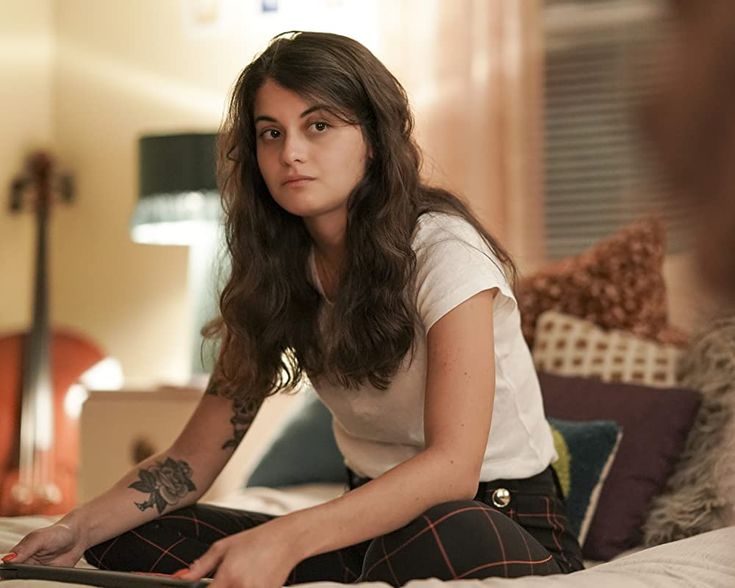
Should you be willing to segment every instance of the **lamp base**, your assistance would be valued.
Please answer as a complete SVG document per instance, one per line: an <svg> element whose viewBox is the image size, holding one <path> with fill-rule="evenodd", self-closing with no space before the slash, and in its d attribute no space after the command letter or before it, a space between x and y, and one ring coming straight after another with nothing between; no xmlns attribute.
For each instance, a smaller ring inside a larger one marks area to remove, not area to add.
<svg viewBox="0 0 735 588"><path fill-rule="evenodd" d="M196 237L190 241L188 264L188 286L191 309L190 316L192 317L191 378L192 383L199 382L211 373L217 355L215 346L210 342L205 343L200 331L207 323L218 315L218 299L221 288L224 265L221 261L225 258L219 254L223 248L223 238L221 225L214 223L200 223Z"/></svg>

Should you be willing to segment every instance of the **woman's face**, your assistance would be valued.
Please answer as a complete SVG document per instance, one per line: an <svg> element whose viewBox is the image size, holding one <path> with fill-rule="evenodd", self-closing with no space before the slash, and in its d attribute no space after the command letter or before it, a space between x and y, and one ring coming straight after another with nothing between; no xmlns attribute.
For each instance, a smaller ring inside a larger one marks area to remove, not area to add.
<svg viewBox="0 0 735 588"><path fill-rule="evenodd" d="M255 94L254 115L258 165L267 186L274 200L285 210L304 219L328 218L345 219L348 196L364 176L367 153L367 148L360 126L346 123L329 111L325 105L308 101L297 94L280 86L268 79Z"/></svg>

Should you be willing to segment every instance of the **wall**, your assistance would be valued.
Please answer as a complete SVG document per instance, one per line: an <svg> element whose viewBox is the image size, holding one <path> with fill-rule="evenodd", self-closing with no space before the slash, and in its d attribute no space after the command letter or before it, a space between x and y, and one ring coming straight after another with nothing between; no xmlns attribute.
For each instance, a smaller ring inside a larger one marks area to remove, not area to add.
<svg viewBox="0 0 735 588"><path fill-rule="evenodd" d="M543 236L542 85L543 46L541 0L454 0L403 0L393 4L390 18L383 22L385 60L409 91L417 120L417 135L426 155L426 176L466 198L483 224L511 251L524 270L536 267L544 258Z"/></svg>
<svg viewBox="0 0 735 588"><path fill-rule="evenodd" d="M53 144L53 79L54 47L53 0L39 0L31 3L24 0L6 0L0 3L0 130L0 246L0 283L2 290L0 308L0 332L4 333L25 327L30 319L33 245L33 219L29 212L12 216L8 211L7 186L21 169L24 154L28 149Z"/></svg>
<svg viewBox="0 0 735 588"><path fill-rule="evenodd" d="M58 46L57 91L55 97L59 149L78 172L79 200L77 207L59 215L57 228L67 239L55 262L65 272L65 282L56 295L55 315L97 336L122 362L130 385L180 380L187 374L190 329L186 285L186 250L182 248L135 245L128 238L127 223L136 201L136 139L141 133L218 128L230 88L242 68L277 33L294 28L332 30L355 36L368 44L376 45L378 2L347 2L342 10L337 7L327 16L315 10L304 10L305 2L281 2L281 14L261 14L258 2L182 2L178 0L99 2L92 0L66 0L60 4L56 20ZM196 9L209 4L220 8L209 25L205 17L198 24Z"/></svg>
<svg viewBox="0 0 735 588"><path fill-rule="evenodd" d="M418 135L427 156L429 175L466 195L489 228L511 241L524 241L505 226L513 210L504 203L520 194L537 196L540 176L527 147L520 159L501 147L503 137L514 136L514 118L499 115L513 99L513 92L499 92L499 86L516 91L527 86L528 71L513 35L496 35L531 15L538 0L524 0L525 16L516 9L516 0L459 0L450 3L439 0L279 0L280 13L263 14L257 0L59 0L36 3L8 0L0 4L5 25L2 77L0 111L9 115L11 132L0 137L0 180L7 180L17 169L30 143L54 146L63 166L74 173L77 189L76 203L56 209L52 226L51 307L54 324L72 327L91 336L123 364L128 386L183 382L188 378L190 322L186 249L132 244L127 227L137 197L137 139L143 133L217 129L230 87L243 66L278 32L294 29L329 30L356 37L374 51L405 85L416 109ZM3 279L10 283L0 314L0 328L25 326L29 320L32 229L28 215L19 219L2 212L0 216L0 257ZM534 223L524 219L527 232ZM533 118L526 108L524 121Z"/></svg>
<svg viewBox="0 0 735 588"><path fill-rule="evenodd" d="M205 39L188 40L183 29L182 4L174 0L111 2L67 0L60 3L55 22L58 38L58 66L56 72L56 132L59 149L77 175L78 199L74 207L58 213L55 228L64 245L56 250L55 267L64 274L64 284L55 292L53 311L58 320L91 334L122 362L128 386L181 381L188 376L189 321L186 282L187 248L133 244L128 235L128 223L137 198L137 139L146 133L217 129L231 70L211 66L213 54L231 55L243 51L242 43L221 44Z"/></svg>
<svg viewBox="0 0 735 588"><path fill-rule="evenodd" d="M128 224L137 196L137 138L144 133L216 129L224 112L228 91L243 66L277 33L292 28L327 28L360 37L356 27L365 26L362 41L376 43L377 3L351 3L357 18L345 18L345 11L335 10L331 22L316 11L304 11L298 2L282 2L282 14L261 15L258 2L187 2L176 0L128 0L124 1L70 0L29 3L19 0L0 2L0 77L0 112L4 113L0 146L0 178L4 186L19 169L24 153L34 146L53 147L63 166L73 172L77 190L75 204L55 210L51 228L51 312L55 324L71 327L91 336L122 363L129 386L186 381L189 367L189 303L187 295L187 249L138 245L129 240ZM6 285L0 316L1 329L22 328L29 324L34 233L31 215L12 216L0 212L0 270ZM219 19L196 11L210 4L220 7Z"/></svg>

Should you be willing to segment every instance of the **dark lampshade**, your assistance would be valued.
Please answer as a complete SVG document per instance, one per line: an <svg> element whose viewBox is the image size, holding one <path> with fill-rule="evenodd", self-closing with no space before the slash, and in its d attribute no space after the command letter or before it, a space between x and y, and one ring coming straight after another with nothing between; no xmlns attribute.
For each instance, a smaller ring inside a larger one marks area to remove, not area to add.
<svg viewBox="0 0 735 588"><path fill-rule="evenodd" d="M202 223L219 223L221 216L221 208L216 184L215 167L216 133L187 133L183 134L144 136L139 140L139 199L131 223L131 235L133 240L140 243L173 244L190 244L197 232L195 227Z"/></svg>

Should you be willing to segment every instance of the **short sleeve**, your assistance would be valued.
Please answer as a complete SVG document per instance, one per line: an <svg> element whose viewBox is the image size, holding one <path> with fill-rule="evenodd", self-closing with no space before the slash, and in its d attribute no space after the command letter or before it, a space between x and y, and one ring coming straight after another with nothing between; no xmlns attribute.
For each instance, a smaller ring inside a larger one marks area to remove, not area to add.
<svg viewBox="0 0 735 588"><path fill-rule="evenodd" d="M417 258L417 307L426 332L442 317L463 302L482 291L497 288L499 292L494 305L494 312L497 317L511 312L516 306L516 301L501 264L491 249L473 226L463 218L443 213L427 213L420 217L414 241L414 248Z"/></svg>

